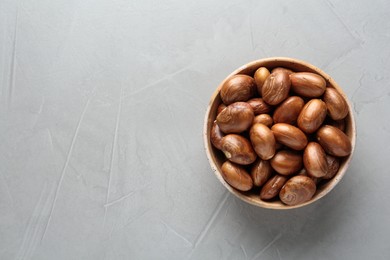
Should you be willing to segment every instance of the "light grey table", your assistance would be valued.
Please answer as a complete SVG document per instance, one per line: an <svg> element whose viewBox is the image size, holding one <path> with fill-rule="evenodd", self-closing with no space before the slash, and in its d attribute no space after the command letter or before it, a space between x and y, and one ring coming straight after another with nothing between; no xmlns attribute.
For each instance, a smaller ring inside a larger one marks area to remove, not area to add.
<svg viewBox="0 0 390 260"><path fill-rule="evenodd" d="M389 183L390 135L390 1L237 1L233 0L217 1L35 0L0 0L0 259L349 259L390 259ZM289 56L307 61L321 68L334 77L353 102L358 130L357 146L352 164L344 179L328 196L305 208L280 212L258 208L245 204L226 191L211 171L203 149L202 130L204 114L211 95L221 80L237 67L252 60L273 56Z"/></svg>

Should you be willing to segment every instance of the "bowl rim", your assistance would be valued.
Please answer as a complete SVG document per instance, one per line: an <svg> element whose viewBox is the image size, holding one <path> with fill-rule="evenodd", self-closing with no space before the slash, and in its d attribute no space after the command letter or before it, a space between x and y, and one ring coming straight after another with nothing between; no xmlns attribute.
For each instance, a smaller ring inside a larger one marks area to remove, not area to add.
<svg viewBox="0 0 390 260"><path fill-rule="evenodd" d="M236 69L221 81L217 88L213 93L211 97L205 114L203 130L203 134L204 148L211 168L219 181L233 194L240 199L248 203L262 208L282 210L300 208L313 203L324 197L327 194L336 186L344 176L350 165L354 152L356 144L356 126L353 107L347 96L339 85L327 73L315 66L305 61L298 59L287 57L270 57L251 61L243 65ZM265 63L272 62L279 62L283 62L302 65L311 69L326 79L343 97L347 103L351 121L351 141L352 149L350 154L345 161L343 169L339 170L338 172L332 180L332 185L330 185L320 192L315 198L301 204L292 206L286 205L280 206L280 204L274 204L271 202L254 200L253 198L244 195L239 191L230 186L223 178L219 172L218 167L212 156L212 148L208 139L208 130L209 120L212 104L219 94L221 87L227 79L243 71L248 68Z"/></svg>

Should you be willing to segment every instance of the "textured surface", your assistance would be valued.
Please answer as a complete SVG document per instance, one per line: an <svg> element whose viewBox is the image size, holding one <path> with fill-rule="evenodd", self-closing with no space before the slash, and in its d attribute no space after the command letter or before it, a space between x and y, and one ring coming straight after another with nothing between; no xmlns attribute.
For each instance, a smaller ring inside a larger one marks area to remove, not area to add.
<svg viewBox="0 0 390 260"><path fill-rule="evenodd" d="M55 0L0 0L0 259L335 259L389 259L390 205L388 162L390 151L390 122L388 114L390 107L390 1L339 1L333 0L311 1L195 1ZM257 208L243 203L225 191L210 169L203 149L202 132L203 118L210 96L220 81L237 67L252 60L272 56L290 56L310 62L331 74L354 103L358 134L356 150L352 164L344 179L328 196L305 208L281 212Z"/></svg>

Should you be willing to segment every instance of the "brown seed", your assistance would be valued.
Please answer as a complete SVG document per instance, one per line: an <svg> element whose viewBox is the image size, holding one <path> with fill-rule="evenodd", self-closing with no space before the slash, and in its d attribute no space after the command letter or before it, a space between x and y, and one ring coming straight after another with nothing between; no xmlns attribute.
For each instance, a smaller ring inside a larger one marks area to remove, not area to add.
<svg viewBox="0 0 390 260"><path fill-rule="evenodd" d="M250 130L250 139L254 149L256 153L260 158L264 160L268 160L274 156L275 152L275 139L273 134L271 130L266 126L262 124L257 123L252 126Z"/></svg>
<svg viewBox="0 0 390 260"><path fill-rule="evenodd" d="M217 111L217 115L221 113L223 109L225 109L227 106L224 104L222 103L218 106Z"/></svg>
<svg viewBox="0 0 390 260"><path fill-rule="evenodd" d="M272 173L272 169L269 162L264 160L258 159L254 164L251 169L251 176L253 180L254 185L257 186L261 186L271 177Z"/></svg>
<svg viewBox="0 0 390 260"><path fill-rule="evenodd" d="M300 72L298 73L294 73L290 75L291 83L291 87L294 92L301 96L314 98L312 97L317 97L321 96L324 92L326 88L326 82L324 78L317 74L306 72Z"/></svg>
<svg viewBox="0 0 390 260"><path fill-rule="evenodd" d="M227 134L230 133L240 133L248 129L252 124L254 118L254 114L252 109L250 105L245 102L237 102L228 106L217 116L216 121L221 131Z"/></svg>
<svg viewBox="0 0 390 260"><path fill-rule="evenodd" d="M328 154L340 157L346 156L350 154L352 150L351 142L348 136L343 132L337 128L329 125L324 125L316 132L316 137L319 143L324 149Z"/></svg>
<svg viewBox="0 0 390 260"><path fill-rule="evenodd" d="M299 128L303 131L308 134L314 133L321 125L323 123L326 116L326 106L324 102L322 100L318 99L312 99L304 106L300 114L299 115L297 122Z"/></svg>
<svg viewBox="0 0 390 260"><path fill-rule="evenodd" d="M294 72L292 70L281 67L277 67L273 69L272 69L271 73L280 72L278 71L283 71L287 73L289 75L293 74Z"/></svg>
<svg viewBox="0 0 390 260"><path fill-rule="evenodd" d="M262 188L260 194L260 198L264 200L272 199L273 198L278 195L281 189L286 182L287 181L287 177L280 175L275 175L275 176L269 179Z"/></svg>
<svg viewBox="0 0 390 260"><path fill-rule="evenodd" d="M254 75L254 79L256 83L258 92L260 94L262 93L261 90L264 83L266 79L270 74L269 70L268 69L264 67L259 67L261 68L257 69Z"/></svg>
<svg viewBox="0 0 390 260"><path fill-rule="evenodd" d="M221 142L224 135L220 130L218 125L217 124L215 120L213 123L212 129L211 127L210 138L211 142L217 149L221 149L222 146Z"/></svg>
<svg viewBox="0 0 390 260"><path fill-rule="evenodd" d="M248 165L254 162L257 157L255 152L252 147L251 143L245 138L239 135L235 134L229 134L222 138L221 143L221 149L225 155L227 159L235 163L243 165Z"/></svg>
<svg viewBox="0 0 390 260"><path fill-rule="evenodd" d="M280 191L279 196L282 202L288 205L293 206L301 204L308 201L312 198L316 191L316 185L312 179L306 176L298 175L288 180L284 185Z"/></svg>
<svg viewBox="0 0 390 260"><path fill-rule="evenodd" d="M278 151L270 161L272 168L277 172L282 175L287 175L285 176L291 175L297 172L301 169L303 165L302 160L302 155L296 152L287 150L280 150L282 151Z"/></svg>
<svg viewBox="0 0 390 260"><path fill-rule="evenodd" d="M342 96L336 89L328 87L325 92L323 99L326 104L327 108L327 111L330 117L334 120L338 120L342 119L346 117L348 113L348 106L345 100Z"/></svg>
<svg viewBox="0 0 390 260"><path fill-rule="evenodd" d="M287 123L292 125L296 124L296 121L304 105L304 103L303 99L297 96L291 96L281 103L275 111L273 115L273 119L275 123Z"/></svg>
<svg viewBox="0 0 390 260"><path fill-rule="evenodd" d="M328 166L326 158L326 154L322 147L318 143L314 142L310 142L307 146L304 151L303 158L303 163L305 168L310 176L318 178L322 177L326 175L328 171Z"/></svg>
<svg viewBox="0 0 390 260"><path fill-rule="evenodd" d="M224 83L220 91L220 95L223 102L227 105L229 105L235 102L244 101L248 100L255 95L256 88L256 84L253 78L249 76L240 74L233 76Z"/></svg>
<svg viewBox="0 0 390 260"><path fill-rule="evenodd" d="M338 171L339 169L340 163L338 158L328 155L326 155L326 158L328 166L328 171L326 175L322 177L324 178L322 179L330 179L334 177Z"/></svg>
<svg viewBox="0 0 390 260"><path fill-rule="evenodd" d="M270 113L272 109L272 107L265 102L262 98L254 98L247 101L247 103L251 106L253 110L255 115Z"/></svg>
<svg viewBox="0 0 390 260"><path fill-rule="evenodd" d="M266 114L262 114L255 116L255 117L253 121L253 124L260 123L266 125L267 127L271 127L273 123L273 121L270 115Z"/></svg>
<svg viewBox="0 0 390 260"><path fill-rule="evenodd" d="M271 129L275 137L276 141L291 148L295 150L301 150L305 148L308 142L306 135L298 128L294 126L284 123L277 123L279 124L274 124Z"/></svg>
<svg viewBox="0 0 390 260"><path fill-rule="evenodd" d="M276 105L280 103L285 100L288 96L291 84L289 76L286 72L282 71L277 71L279 72L272 73L266 80L262 88L262 97L265 102L271 105Z"/></svg>
<svg viewBox="0 0 390 260"><path fill-rule="evenodd" d="M229 161L225 161L222 165L221 169L222 175L225 181L235 188L242 191L246 191L250 190L253 186L253 182L250 176L243 167L233 163Z"/></svg>

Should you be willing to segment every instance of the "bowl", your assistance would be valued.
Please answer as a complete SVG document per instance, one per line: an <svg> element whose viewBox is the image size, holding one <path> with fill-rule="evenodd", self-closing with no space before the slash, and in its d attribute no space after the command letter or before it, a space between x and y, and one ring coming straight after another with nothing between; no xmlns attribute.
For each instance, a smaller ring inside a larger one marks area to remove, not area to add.
<svg viewBox="0 0 390 260"><path fill-rule="evenodd" d="M205 149L210 165L217 178L224 186L228 190L243 201L259 207L273 209L289 209L301 207L308 205L318 200L327 194L338 184L345 174L351 161L355 146L356 138L356 130L355 121L353 115L353 110L350 102L340 86L325 72L309 63L292 58L282 57L272 57L253 61L240 67L234 71L223 80L211 97L206 113L204 123L204 133L203 133ZM315 194L310 200L298 205L291 206L283 204L280 200L274 201L269 201L261 200L258 192L250 191L246 192L240 191L234 188L227 183L222 176L221 171L221 166L226 159L221 151L217 149L211 144L210 137L210 132L217 113L217 108L222 102L219 94L224 82L234 75L239 74L244 74L252 76L259 67L265 67L270 70L276 67L284 67L292 70L296 72L310 72L320 74L326 81L328 86L334 87L344 98L348 105L349 112L345 120L345 132L351 141L352 147L351 154L341 159L339 169L335 176L324 184L318 186Z"/></svg>

